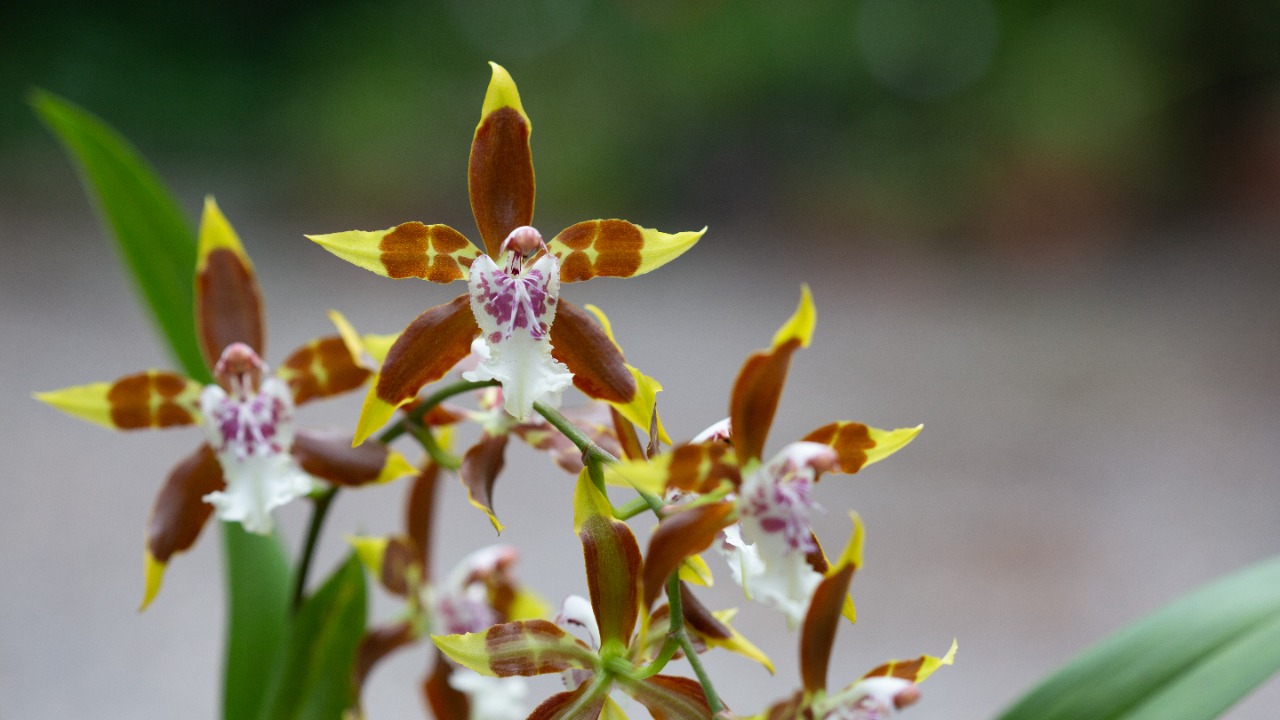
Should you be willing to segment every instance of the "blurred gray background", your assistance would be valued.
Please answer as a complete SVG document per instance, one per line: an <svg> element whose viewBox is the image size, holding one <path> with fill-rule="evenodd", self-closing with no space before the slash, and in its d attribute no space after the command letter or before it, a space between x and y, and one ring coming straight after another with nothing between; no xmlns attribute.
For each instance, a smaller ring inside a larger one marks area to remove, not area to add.
<svg viewBox="0 0 1280 720"><path fill-rule="evenodd" d="M659 404L673 437L685 439L726 414L730 385L745 354L766 344L808 281L819 309L818 337L795 361L768 450L838 417L890 428L924 422L922 436L902 453L855 476L823 480L818 535L836 547L846 536L845 508L857 508L868 525L867 565L854 582L860 623L840 629L830 684L840 686L883 660L960 646L957 664L931 677L911 718L988 718L1041 677L1099 639L1201 584L1280 550L1280 79L1280 11L1271 3L1136 2L820 1L788 7L751 1L652 2L545 0L528 3L290 3L189 8L148 3L9 6L0 32L0 326L5 380L0 396L0 718L215 718L223 616L219 540L213 531L171 565L161 597L140 616L142 527L162 478L201 438L195 430L117 436L42 408L28 394L170 364L148 327L67 161L21 100L37 84L92 108L136 142L175 189L194 220L204 193L214 193L253 256L267 298L270 363L329 328L323 310L338 307L365 332L392 332L459 289L385 280L334 259L301 234L379 228L411 219L449 223L475 238L464 183L467 152L492 58L512 71L533 122L539 194L536 223L547 237L579 219L617 216L670 231L711 227L703 241L679 261L644 278L566 286L565 297L606 309L631 362L666 385ZM523 547L522 575L550 601L586 589L568 505L573 481L540 456L513 451L495 501L510 543ZM753 712L796 688L795 642L779 616L742 601L714 556L722 580L709 602L743 607L738 624L780 664L776 677L733 657L712 658L711 672L735 711ZM330 520L318 567L327 570L345 553L343 534L396 530L406 484L342 494ZM377 668L366 695L371 719L425 717L415 690L428 656L420 647ZM452 483L443 501L439 566L495 539L490 526ZM1227 715L1240 720L1276 718L1280 688L1274 681ZM351 425L358 398L304 408L303 423ZM280 513L286 538L295 549L307 515L301 503ZM379 596L372 617L391 617L397 606Z"/></svg>

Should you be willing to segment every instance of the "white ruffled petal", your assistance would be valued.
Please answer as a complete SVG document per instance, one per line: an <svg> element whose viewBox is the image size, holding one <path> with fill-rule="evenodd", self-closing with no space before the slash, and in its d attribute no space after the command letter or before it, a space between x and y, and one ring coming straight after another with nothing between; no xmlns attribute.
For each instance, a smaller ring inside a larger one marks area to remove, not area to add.
<svg viewBox="0 0 1280 720"><path fill-rule="evenodd" d="M528 695L528 685L522 678L516 677L501 678L483 676L473 671L463 668L454 668L449 677L449 683L452 688L467 695L470 709L468 720L521 720L529 713L525 702Z"/></svg>
<svg viewBox="0 0 1280 720"><path fill-rule="evenodd" d="M556 405L560 395L572 382L572 373L551 355L550 330L558 300L559 286L559 264L553 256L545 255L530 267L513 276L500 270L488 256L480 256L471 265L469 279L471 306L489 353L474 370L464 373L463 377L469 381L496 380L502 383L506 412L522 420L530 417L535 402L541 401Z"/></svg>

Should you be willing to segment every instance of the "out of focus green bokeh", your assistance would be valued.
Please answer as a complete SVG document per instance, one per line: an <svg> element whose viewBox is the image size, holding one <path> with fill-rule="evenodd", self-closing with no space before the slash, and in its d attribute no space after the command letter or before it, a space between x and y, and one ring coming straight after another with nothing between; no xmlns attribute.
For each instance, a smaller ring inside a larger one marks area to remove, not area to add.
<svg viewBox="0 0 1280 720"><path fill-rule="evenodd" d="M790 232L865 236L1050 257L1083 252L1129 230L1211 215L1277 223L1280 188L1280 4L1270 0L1015 1L1011 0L581 0L308 1L191 3L21 0L0 13L0 151L8 158L0 178L9 191L39 186L44 165L61 161L21 100L31 86L45 87L105 116L163 166L211 190L233 184L261 202L331 215L334 227L386 225L410 217L467 224L464 180L467 148L492 59L507 66L520 85L533 124L541 222L553 226L590 216L642 214L702 222L766 223Z"/></svg>

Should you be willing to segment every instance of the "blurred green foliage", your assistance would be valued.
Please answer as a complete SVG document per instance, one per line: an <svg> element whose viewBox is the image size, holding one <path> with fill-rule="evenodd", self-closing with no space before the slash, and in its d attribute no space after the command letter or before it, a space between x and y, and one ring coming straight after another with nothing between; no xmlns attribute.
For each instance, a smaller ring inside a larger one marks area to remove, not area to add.
<svg viewBox="0 0 1280 720"><path fill-rule="evenodd" d="M164 163L213 171L242 167L272 202L359 209L362 226L397 221L396 210L466 225L465 163L490 59L503 63L518 81L533 122L541 223L653 208L672 215L792 222L803 228L894 231L906 235L995 236L1078 224L1080 217L1127 218L1185 204L1221 181L1224 147L1246 158L1272 135L1241 132L1255 119L1280 120L1280 4L1272 0L1077 2L993 0L551 0L415 0L182 3L18 0L0 13L0 150L34 164L33 144L45 142L19 98L34 84L55 91L103 115Z"/></svg>

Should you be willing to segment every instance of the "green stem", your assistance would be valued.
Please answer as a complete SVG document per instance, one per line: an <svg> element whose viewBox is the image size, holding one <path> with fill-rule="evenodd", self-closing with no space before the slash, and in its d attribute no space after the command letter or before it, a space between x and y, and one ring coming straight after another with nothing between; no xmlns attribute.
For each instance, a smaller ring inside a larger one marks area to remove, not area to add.
<svg viewBox="0 0 1280 720"><path fill-rule="evenodd" d="M304 599L307 578L324 520L338 492L338 486L331 486L311 499L313 504L311 517L303 551L300 560L292 598L291 608L295 614L300 608Z"/></svg>
<svg viewBox="0 0 1280 720"><path fill-rule="evenodd" d="M652 508L645 498L641 497L632 500L619 507L614 507L614 514L617 519L622 520L628 520Z"/></svg>
<svg viewBox="0 0 1280 720"><path fill-rule="evenodd" d="M461 466L462 460L440 447L430 427L416 423L407 423L408 431L420 444L434 462L441 467L457 471Z"/></svg>
<svg viewBox="0 0 1280 720"><path fill-rule="evenodd" d="M456 395L477 389L499 385L499 381L493 380L484 381L461 381L445 386L430 395L410 410L406 412L400 420L391 425L380 434L377 439L384 444L391 442L407 432L411 424L420 423L422 417L445 400Z"/></svg>

